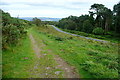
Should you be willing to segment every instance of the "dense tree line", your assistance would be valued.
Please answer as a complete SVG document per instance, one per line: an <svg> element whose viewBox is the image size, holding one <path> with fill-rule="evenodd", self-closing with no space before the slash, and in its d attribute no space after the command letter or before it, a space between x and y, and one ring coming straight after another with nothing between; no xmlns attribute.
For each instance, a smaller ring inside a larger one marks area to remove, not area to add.
<svg viewBox="0 0 120 80"><path fill-rule="evenodd" d="M59 23L56 21L43 21L42 20L43 24L48 25L46 24L51 25L57 25Z"/></svg>
<svg viewBox="0 0 120 80"><path fill-rule="evenodd" d="M27 32L25 31L26 27L27 29L29 25L30 25L32 24L28 21L17 18L11 17L9 13L7 13L2 10L0 10L0 11L2 14L2 24L1 22L2 28L2 47L3 49L7 49L7 47L11 44L17 44L20 40L20 39L24 37L22 36L25 36Z"/></svg>
<svg viewBox="0 0 120 80"><path fill-rule="evenodd" d="M106 7L102 4L95 4L91 5L91 7L88 15L82 15L78 17L74 16L70 16L66 18L62 18L57 25L59 27L65 29L80 31L88 33L101 34L99 35L104 34L108 34L108 32L112 31L118 33L120 33L120 3L119 3L115 5L114 4L113 10L114 11L112 11Z"/></svg>

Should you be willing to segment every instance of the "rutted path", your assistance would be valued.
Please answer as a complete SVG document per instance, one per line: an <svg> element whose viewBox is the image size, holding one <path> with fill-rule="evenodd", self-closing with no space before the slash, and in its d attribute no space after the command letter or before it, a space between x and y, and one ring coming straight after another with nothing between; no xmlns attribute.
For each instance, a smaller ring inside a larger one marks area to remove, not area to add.
<svg viewBox="0 0 120 80"><path fill-rule="evenodd" d="M37 60L34 65L32 69L30 71L31 78L37 78L38 77L39 79L39 75L42 75L36 70L39 68L40 62L39 64L39 59L37 59ZM29 36L29 37L31 41L31 43L33 47L34 53L36 54L36 58L41 58L40 57L40 49L39 49L37 44L36 43L35 39L33 37L31 33Z"/></svg>
<svg viewBox="0 0 120 80"><path fill-rule="evenodd" d="M63 70L64 70L65 74L64 75L65 78L79 78L79 75L75 72L75 68L71 66L70 66L63 60L58 56L56 55L54 59L59 63L57 64L61 64L57 66L59 68Z"/></svg>
<svg viewBox="0 0 120 80"><path fill-rule="evenodd" d="M39 41L36 41L32 34L29 34L29 37L31 41L31 43L33 47L33 49L36 55L37 60L35 62L34 66L30 71L31 78L79 78L79 75L75 72L75 68L69 65L61 58L57 55L51 53L53 52L50 50L48 50L48 53L45 53L43 54L42 46L43 47L46 45L42 43L39 44L41 44L40 46L37 42ZM50 58L46 55L51 55L53 56L53 60L55 61L55 65L54 66L50 66L50 64L54 64L54 63L49 63ZM57 62L57 66L56 64ZM44 61L45 60L47 61ZM46 63L43 63L44 62Z"/></svg>
<svg viewBox="0 0 120 80"><path fill-rule="evenodd" d="M34 52L35 52L38 58L40 58L40 50L37 45L36 42L31 34L30 33L29 37L33 45Z"/></svg>

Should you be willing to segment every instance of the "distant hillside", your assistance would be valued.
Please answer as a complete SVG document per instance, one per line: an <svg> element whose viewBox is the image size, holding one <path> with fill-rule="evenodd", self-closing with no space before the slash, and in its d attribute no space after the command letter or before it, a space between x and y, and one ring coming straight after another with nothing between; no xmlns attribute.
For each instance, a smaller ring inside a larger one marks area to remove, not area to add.
<svg viewBox="0 0 120 80"><path fill-rule="evenodd" d="M37 18L42 20L43 21L58 21L62 18L55 18L43 17L37 17ZM21 19L28 20L29 21L33 21L31 20L35 17L18 17Z"/></svg>

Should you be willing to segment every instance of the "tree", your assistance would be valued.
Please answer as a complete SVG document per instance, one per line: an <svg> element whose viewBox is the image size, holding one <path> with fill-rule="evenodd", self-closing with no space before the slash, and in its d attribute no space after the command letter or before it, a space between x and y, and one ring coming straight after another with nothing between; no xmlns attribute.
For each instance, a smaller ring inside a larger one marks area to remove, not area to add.
<svg viewBox="0 0 120 80"><path fill-rule="evenodd" d="M106 8L105 9L104 13L103 11L103 16L105 20L105 30L106 32L110 30L109 29L112 24L112 17L113 15L111 10Z"/></svg>
<svg viewBox="0 0 120 80"><path fill-rule="evenodd" d="M40 26L42 22L41 20L35 17L34 19L33 17L33 23L37 25L38 26Z"/></svg>
<svg viewBox="0 0 120 80"><path fill-rule="evenodd" d="M89 20L85 20L87 21L84 21L83 26L83 30L82 31L89 33L91 33L93 29L93 27Z"/></svg>
<svg viewBox="0 0 120 80"><path fill-rule="evenodd" d="M89 18L89 15L82 15L78 17L78 23L76 23L77 25L77 29L78 31L82 31L83 29L83 25L84 21L89 20L90 16Z"/></svg>
<svg viewBox="0 0 120 80"><path fill-rule="evenodd" d="M58 25L60 28L72 30L76 30L77 24L76 25L75 21L71 20L73 19L69 17L68 18L64 18L60 20Z"/></svg>
<svg viewBox="0 0 120 80"><path fill-rule="evenodd" d="M67 20L67 25L66 23L67 29L72 30L76 30L76 29L77 26L75 22L71 20Z"/></svg>
<svg viewBox="0 0 120 80"><path fill-rule="evenodd" d="M95 21L93 15L95 14L93 12L89 12L90 16L89 18L90 22L93 26L95 25Z"/></svg>
<svg viewBox="0 0 120 80"><path fill-rule="evenodd" d="M118 33L120 33L120 1L118 4L114 5L113 9L114 15L114 21L115 31Z"/></svg>
<svg viewBox="0 0 120 80"><path fill-rule="evenodd" d="M97 27L103 27L101 28L105 29L106 33L108 31L110 26L111 26L112 16L112 11L104 6L105 5L99 4L95 4L91 5L91 6L90 10L94 10L95 11L89 11L92 13L95 15L96 15L96 20L95 18L96 26Z"/></svg>

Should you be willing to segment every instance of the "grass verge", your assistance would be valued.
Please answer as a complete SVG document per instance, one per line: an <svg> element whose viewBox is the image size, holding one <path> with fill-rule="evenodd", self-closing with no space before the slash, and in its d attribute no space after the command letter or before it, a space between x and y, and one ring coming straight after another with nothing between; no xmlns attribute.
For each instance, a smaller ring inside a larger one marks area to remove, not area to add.
<svg viewBox="0 0 120 80"><path fill-rule="evenodd" d="M88 33L77 31L72 30L62 29L64 31L68 32L79 35L83 36L88 37L99 39L105 40L115 43L120 43L120 37L119 39L120 35L119 34L112 32L107 33L106 35L96 35Z"/></svg>
<svg viewBox="0 0 120 80"><path fill-rule="evenodd" d="M2 70L3 74L3 78L28 78L31 76L29 75L30 71L28 70L34 66L30 64L34 64L35 58L35 54L33 52L30 40L28 37L28 36L24 39L20 41L16 48L16 46L11 46L9 50L5 51L3 51L2 55L3 61L2 59L3 64L2 62L3 68L3 72Z"/></svg>

